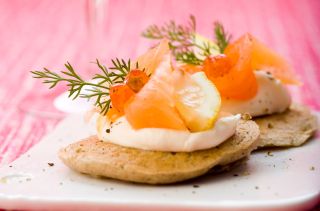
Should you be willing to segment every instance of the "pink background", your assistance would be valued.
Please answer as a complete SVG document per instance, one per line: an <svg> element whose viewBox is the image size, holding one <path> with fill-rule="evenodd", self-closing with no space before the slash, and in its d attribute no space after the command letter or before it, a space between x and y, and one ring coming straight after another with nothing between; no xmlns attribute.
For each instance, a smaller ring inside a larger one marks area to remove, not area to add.
<svg viewBox="0 0 320 211"><path fill-rule="evenodd" d="M93 72L94 65L89 63L98 57L109 66L111 57L133 58L148 48L151 43L140 37L141 31L151 23L162 23L171 19L185 23L190 13L197 17L198 31L208 36L212 36L212 22L218 20L222 22L227 30L232 32L234 38L246 32L251 33L287 58L304 84L301 88L292 88L295 101L301 101L315 109L320 109L320 23L320 0L263 0L259 1L251 0L224 0L212 1L195 0L191 1L165 0L150 1L136 0L108 1L104 7L105 15L105 21L101 30L96 30L96 38L102 50L98 51L91 47L92 27L88 22L88 1L80 0L0 0L0 159L0 166L10 162L26 151L52 129L63 118L64 114L58 112L52 105L52 100L66 89L62 85L50 92L46 86L31 77L30 70L40 70L43 66L55 70L63 70L63 64L69 60L77 69L85 75L89 72Z"/></svg>

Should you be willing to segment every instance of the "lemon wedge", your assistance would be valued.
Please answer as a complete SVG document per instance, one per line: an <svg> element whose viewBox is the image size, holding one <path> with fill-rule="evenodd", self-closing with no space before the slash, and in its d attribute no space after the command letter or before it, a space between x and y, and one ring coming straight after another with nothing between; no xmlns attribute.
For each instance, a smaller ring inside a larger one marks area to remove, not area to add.
<svg viewBox="0 0 320 211"><path fill-rule="evenodd" d="M178 81L176 85L175 96L176 107L183 120L190 131L194 132L206 130L212 128L213 125L218 116L220 110L221 104L221 98L219 93L217 89L213 83L207 78L204 72L198 72L191 75L184 73L183 80Z"/></svg>

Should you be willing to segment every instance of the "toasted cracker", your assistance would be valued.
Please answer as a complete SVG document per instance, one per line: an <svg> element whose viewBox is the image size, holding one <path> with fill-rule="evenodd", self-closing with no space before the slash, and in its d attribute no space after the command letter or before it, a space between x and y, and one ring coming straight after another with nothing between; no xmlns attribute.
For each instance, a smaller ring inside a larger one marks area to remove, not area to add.
<svg viewBox="0 0 320 211"><path fill-rule="evenodd" d="M266 147L284 147L299 146L303 144L314 134L317 129L317 120L316 116L312 115L310 111L307 107L300 105L292 105L288 110L282 113L256 118L253 120L259 125L260 131L260 141L259 148Z"/></svg>
<svg viewBox="0 0 320 211"><path fill-rule="evenodd" d="M98 140L97 136L93 136L78 142L72 144L60 150L59 156L65 164L76 171L95 176L100 176L141 183L158 184L167 184L182 181L196 177L206 173L215 166L220 165L227 165L248 156L252 150L256 149L258 144L259 128L253 121L247 121L241 120L237 127L235 135L217 147L209 149L192 152L177 152L175 153L169 152L149 151L124 147L110 143Z"/></svg>

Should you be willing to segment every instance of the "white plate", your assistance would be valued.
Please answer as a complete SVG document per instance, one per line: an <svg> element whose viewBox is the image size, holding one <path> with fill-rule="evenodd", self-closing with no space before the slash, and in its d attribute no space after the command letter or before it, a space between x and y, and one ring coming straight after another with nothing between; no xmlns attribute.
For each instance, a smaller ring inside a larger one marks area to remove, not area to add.
<svg viewBox="0 0 320 211"><path fill-rule="evenodd" d="M77 114L84 113L92 108L95 100L91 99L90 100L83 98L79 97L75 99L68 97L69 95L69 91L66 91L61 94L55 98L53 103L56 108L61 111L66 113L73 114ZM88 86L84 86L82 90L81 94L87 94L91 92L87 90L93 87ZM96 83L97 83L97 80L90 80L87 82Z"/></svg>
<svg viewBox="0 0 320 211"><path fill-rule="evenodd" d="M80 116L69 116L59 124L55 130L29 151L11 164L0 169L0 208L8 209L69 210L99 210L103 209L116 210L160 210L164 209L177 210L212 210L216 209L223 210L261 210L265 209L272 210L298 210L310 208L318 202L320 195L320 142L319 138L312 140L302 147L273 151L268 156L267 151L254 152L247 164L226 173L206 176L187 182L173 185L159 186L152 186L128 183L107 179L95 178L74 172L62 164L57 156L57 150L63 146L94 133L93 129L85 124ZM49 166L48 163L54 163L54 166Z"/></svg>
<svg viewBox="0 0 320 211"><path fill-rule="evenodd" d="M92 108L93 103L91 99L89 102L87 99L81 98L77 98L73 100L74 99L67 97L69 96L69 92L63 92L63 93L56 98L55 98L53 103L55 107L56 108L61 111L67 113L73 114L78 113L84 113ZM86 92L85 90L84 93Z"/></svg>

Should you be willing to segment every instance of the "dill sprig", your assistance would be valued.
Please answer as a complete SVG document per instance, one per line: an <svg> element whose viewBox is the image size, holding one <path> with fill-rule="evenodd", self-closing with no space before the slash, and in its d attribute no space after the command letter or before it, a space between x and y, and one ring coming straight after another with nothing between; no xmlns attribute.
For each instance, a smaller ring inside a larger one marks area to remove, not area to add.
<svg viewBox="0 0 320 211"><path fill-rule="evenodd" d="M191 14L187 25L176 24L172 19L169 23L166 23L162 26L152 25L148 27L142 34L143 37L150 39L155 39L157 40L167 38L169 41L170 48L177 61L183 62L184 63L197 65L202 64L204 58L213 54L213 50L215 48L210 41L202 41L202 43L197 42L196 37L196 18ZM215 32L216 36L217 44L219 48L219 52L223 53L223 51L231 38L225 32L221 24L215 24Z"/></svg>
<svg viewBox="0 0 320 211"><path fill-rule="evenodd" d="M105 115L108 111L111 105L110 95L109 90L111 85L124 82L125 78L130 70L131 63L129 59L126 63L125 60L116 58L115 60L112 60L113 66L108 68L100 63L98 59L94 63L100 68L100 73L95 74L92 79L96 80L96 83L86 81L77 73L69 62L65 63L66 71L61 71L60 74L52 71L46 68L43 69L43 71L31 71L34 78L38 78L43 80L43 83L48 84L50 89L53 88L62 82L65 82L69 88L69 97L73 99L73 100L79 97L88 99L89 100L93 98L95 99L95 106L99 107L101 113ZM84 89L87 92L83 93ZM137 63L136 65L137 69L138 67Z"/></svg>
<svg viewBox="0 0 320 211"><path fill-rule="evenodd" d="M142 34L144 37L152 39L161 39L165 38L169 39L174 45L174 42L189 44L188 39L190 39L191 34L195 32L196 30L196 22L195 17L191 15L188 23L186 26L178 24L176 24L172 19L169 23L165 23L162 27L155 25L155 24L148 27Z"/></svg>
<svg viewBox="0 0 320 211"><path fill-rule="evenodd" d="M169 46L172 51L173 55L175 56L177 61L180 61L186 63L195 64L199 64L201 61L197 57L195 53L191 48L195 45L194 38L195 40L194 34L196 30L196 22L195 17L191 15L187 25L176 24L173 20L168 23L166 23L162 26L152 25L147 28L142 34L143 37L151 39L163 39L165 38L169 40Z"/></svg>
<svg viewBox="0 0 320 211"><path fill-rule="evenodd" d="M230 41L232 36L225 31L223 25L219 22L215 22L214 25L214 29L215 39L217 44L219 48L221 53L223 53L225 49Z"/></svg>

